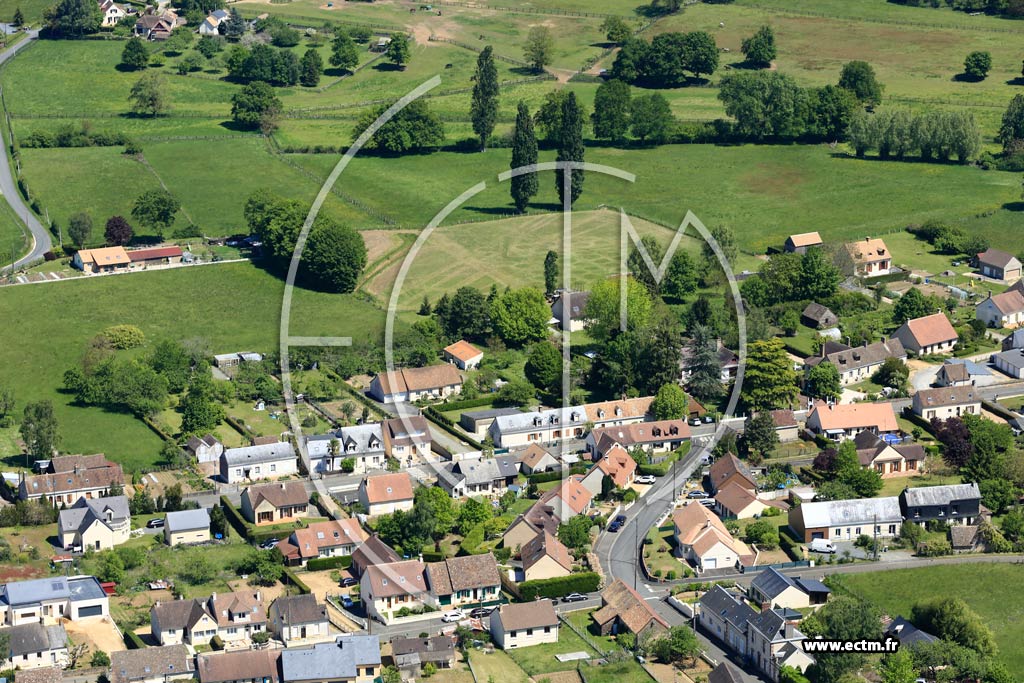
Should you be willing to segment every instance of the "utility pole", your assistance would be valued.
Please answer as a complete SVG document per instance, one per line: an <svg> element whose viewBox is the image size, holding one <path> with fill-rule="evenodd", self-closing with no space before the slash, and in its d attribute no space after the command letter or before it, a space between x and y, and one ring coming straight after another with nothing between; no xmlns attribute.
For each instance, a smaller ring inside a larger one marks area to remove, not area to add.
<svg viewBox="0 0 1024 683"><path fill-rule="evenodd" d="M634 569L633 584L634 590L637 590L638 578L638 569L640 554L642 551L639 540L639 529L640 525L637 520L634 520L635 536L635 547L636 549L633 564Z"/></svg>
<svg viewBox="0 0 1024 683"><path fill-rule="evenodd" d="M878 562L878 533L877 516L877 512L874 516L874 522L873 526L874 534L874 541L873 545L874 553L874 560Z"/></svg>

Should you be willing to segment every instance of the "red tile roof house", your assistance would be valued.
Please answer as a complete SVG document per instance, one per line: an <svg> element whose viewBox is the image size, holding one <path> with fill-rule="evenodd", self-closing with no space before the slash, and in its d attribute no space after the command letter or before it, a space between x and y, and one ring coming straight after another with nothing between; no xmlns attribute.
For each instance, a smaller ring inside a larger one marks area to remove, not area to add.
<svg viewBox="0 0 1024 683"><path fill-rule="evenodd" d="M663 633L669 629L669 624L657 614L647 601L621 579L617 579L602 591L602 607L593 613L592 617L598 625L603 636L627 631L636 635L638 641L644 638Z"/></svg>
<svg viewBox="0 0 1024 683"><path fill-rule="evenodd" d="M465 340L459 340L443 349L443 357L445 361L453 364L461 370L467 370L478 367L483 357L483 352Z"/></svg>
<svg viewBox="0 0 1024 683"><path fill-rule="evenodd" d="M675 450L691 437L691 431L685 420L679 419L630 424L593 429L586 437L585 442L588 451L595 460L601 457L615 444L629 450L638 445L651 453L665 453ZM652 458L652 462L658 462L658 458Z"/></svg>
<svg viewBox="0 0 1024 683"><path fill-rule="evenodd" d="M432 562L425 565L429 594L427 600L428 604L441 610L463 607L475 607L499 604L501 600L501 580L495 557L490 553L471 555L449 558L439 562Z"/></svg>
<svg viewBox="0 0 1024 683"><path fill-rule="evenodd" d="M626 488L633 481L637 468L636 462L628 452L618 444L606 451L603 458L596 462L584 476L581 483L596 498L609 491Z"/></svg>
<svg viewBox="0 0 1024 683"><path fill-rule="evenodd" d="M349 518L345 519L311 523L308 527L294 530L285 541L280 542L277 547L288 565L305 565L310 559L340 556L351 556L356 550L369 536L362 528L357 519Z"/></svg>
<svg viewBox="0 0 1024 683"><path fill-rule="evenodd" d="M725 569L741 566L748 566L753 563L755 553L746 545L733 537L724 525L719 517L702 505L694 501L673 513L673 521L679 556L703 571Z"/></svg>
<svg viewBox="0 0 1024 683"><path fill-rule="evenodd" d="M180 263L183 256L183 252L181 248L177 246L164 246L151 248L131 250L126 252L133 268L146 268L152 266L167 265Z"/></svg>
<svg viewBox="0 0 1024 683"><path fill-rule="evenodd" d="M990 327L996 327L1015 328L1024 323L1024 293L1015 288L1011 288L1002 293L990 296L976 305L976 318Z"/></svg>
<svg viewBox="0 0 1024 683"><path fill-rule="evenodd" d="M461 392L463 381L457 369L448 363L420 368L401 368L390 372L386 371L375 376L371 381L369 392L373 398L385 404L403 402L412 402L423 399L430 400L440 400Z"/></svg>
<svg viewBox="0 0 1024 683"><path fill-rule="evenodd" d="M357 493L359 501L366 510L366 514L372 517L383 514L387 514L400 510L408 510L412 508L414 495L412 479L407 472L396 472L398 473L378 474L364 478L361 482Z"/></svg>
<svg viewBox="0 0 1024 683"><path fill-rule="evenodd" d="M543 494L534 507L541 506L549 506L554 516L562 523L580 514L584 513L591 508L593 496L587 488L581 484L582 475L575 475L565 479L556 487Z"/></svg>
<svg viewBox="0 0 1024 683"><path fill-rule="evenodd" d="M784 246L785 252L804 254L810 247L820 246L823 244L822 240L818 232L809 232L807 233L796 234L788 236Z"/></svg>
<svg viewBox="0 0 1024 683"><path fill-rule="evenodd" d="M398 616L404 616L407 611L421 609L428 602L429 594L425 577L425 564L418 560L406 560L387 564L375 564L366 567L360 582L360 595L370 618L376 617L386 624Z"/></svg>
<svg viewBox="0 0 1024 683"><path fill-rule="evenodd" d="M34 500L46 496L55 507L64 504L71 508L80 498L91 499L100 498L114 485L124 485L125 479L121 466L108 461L103 454L79 455L53 457L45 473L23 477L19 484L19 499L24 500Z"/></svg>
<svg viewBox="0 0 1024 683"><path fill-rule="evenodd" d="M892 337L898 339L906 350L912 351L919 356L943 353L951 353L959 340L959 336L944 313L939 312L925 317L908 320L893 333Z"/></svg>
<svg viewBox="0 0 1024 683"><path fill-rule="evenodd" d="M861 431L869 431L878 435L899 433L899 427L891 403L863 403L840 405L827 405L819 401L815 405L807 419L807 428L814 433L822 435L838 443L856 437Z"/></svg>

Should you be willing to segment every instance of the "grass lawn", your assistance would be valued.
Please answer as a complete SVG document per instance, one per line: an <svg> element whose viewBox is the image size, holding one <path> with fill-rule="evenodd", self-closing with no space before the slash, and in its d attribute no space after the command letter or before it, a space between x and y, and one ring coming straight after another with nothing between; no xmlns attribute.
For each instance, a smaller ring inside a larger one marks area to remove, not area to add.
<svg viewBox="0 0 1024 683"><path fill-rule="evenodd" d="M500 681L504 683L529 683L529 677L510 656L501 650L495 649L492 653L488 654L480 650L470 650L469 655L469 661L475 676L475 680L482 681Z"/></svg>
<svg viewBox="0 0 1024 683"><path fill-rule="evenodd" d="M161 441L140 421L129 415L74 405L70 396L60 391L64 371L79 362L89 340L111 324L136 324L143 329L150 344L165 337L182 340L199 339L214 353L243 348L265 353L276 351L278 344L283 281L249 263L233 263L108 277L82 278L69 282L6 288L0 299L0 319L20 322L0 329L0 382L16 387L19 404L47 398L54 402L62 436L60 451L74 453L104 452L129 470L143 470L155 466ZM383 312L354 296L324 294L296 289L290 329L293 334L317 336L351 335L358 341L383 339ZM54 311L76 311L75 315L54 315Z"/></svg>
<svg viewBox="0 0 1024 683"><path fill-rule="evenodd" d="M573 631L563 625L559 629L558 642L510 650L508 654L527 674L536 679L540 674L572 670L577 667L578 661L573 661L560 662L555 655L579 652L585 652L593 658L599 654Z"/></svg>
<svg viewBox="0 0 1024 683"><path fill-rule="evenodd" d="M620 662L598 666L587 667L584 672L588 683L651 683L652 677L635 661L631 659Z"/></svg>
<svg viewBox="0 0 1024 683"><path fill-rule="evenodd" d="M584 610L575 610L565 615L568 620L579 630L587 633L592 642L596 642L600 649L606 653L617 650L621 650L614 636L599 635L597 627L591 616L597 610L597 608ZM562 633L568 629L563 628Z"/></svg>
<svg viewBox="0 0 1024 683"><path fill-rule="evenodd" d="M676 577L681 577L687 569L686 565L678 560L672 553L674 547L673 538L673 528L671 524L666 526L651 528L647 534L647 542L644 546L644 557L648 570L653 576L667 578L668 572L674 572Z"/></svg>
<svg viewBox="0 0 1024 683"><path fill-rule="evenodd" d="M956 475L945 476L934 474L922 474L924 475L905 477L895 477L883 480L883 484L882 488L877 495L878 497L897 496L907 487L935 486L958 484L962 483L962 478Z"/></svg>
<svg viewBox="0 0 1024 683"><path fill-rule="evenodd" d="M1018 565L1000 564L973 564L966 571L964 566L950 565L849 575L843 578L844 584L894 617L898 615L909 617L914 604L940 596L953 596L963 599L993 631L1000 652L998 657L1011 672L1024 671L1024 650L1020 646L1024 633L1024 621L1019 617L1024 609L1024 602L1018 591L1006 589L1020 583L1024 577L1024 568Z"/></svg>

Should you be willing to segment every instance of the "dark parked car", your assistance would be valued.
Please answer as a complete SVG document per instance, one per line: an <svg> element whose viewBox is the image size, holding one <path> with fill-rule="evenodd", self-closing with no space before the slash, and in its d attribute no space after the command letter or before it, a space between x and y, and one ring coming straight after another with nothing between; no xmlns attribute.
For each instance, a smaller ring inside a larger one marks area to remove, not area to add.
<svg viewBox="0 0 1024 683"><path fill-rule="evenodd" d="M483 618L489 616L493 612L495 608L480 607L472 610L468 615L472 618Z"/></svg>
<svg viewBox="0 0 1024 683"><path fill-rule="evenodd" d="M154 529L163 528L165 525L165 518L153 518L146 523L146 527L150 529Z"/></svg>
<svg viewBox="0 0 1024 683"><path fill-rule="evenodd" d="M608 525L607 530L614 533L619 531L622 528L623 524L617 521L614 521Z"/></svg>
<svg viewBox="0 0 1024 683"><path fill-rule="evenodd" d="M352 577L346 577L340 580L340 585L343 587L349 587L359 584L358 580Z"/></svg>

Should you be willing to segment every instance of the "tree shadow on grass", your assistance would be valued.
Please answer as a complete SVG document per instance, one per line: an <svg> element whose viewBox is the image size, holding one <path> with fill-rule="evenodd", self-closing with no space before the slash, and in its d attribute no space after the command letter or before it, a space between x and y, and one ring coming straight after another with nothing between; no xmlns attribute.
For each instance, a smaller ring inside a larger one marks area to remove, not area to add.
<svg viewBox="0 0 1024 683"><path fill-rule="evenodd" d="M221 127L232 132L247 132L249 133L256 132L256 129L234 121L235 120L226 120L217 124Z"/></svg>
<svg viewBox="0 0 1024 683"><path fill-rule="evenodd" d="M966 73L959 73L955 75L950 79L954 82L973 83L978 83L984 80L984 77L980 78L970 75Z"/></svg>
<svg viewBox="0 0 1024 683"><path fill-rule="evenodd" d="M1008 202L1003 204L1002 207L1005 210L1016 212L1020 212L1024 211L1024 201L1016 201L1014 202Z"/></svg>
<svg viewBox="0 0 1024 683"><path fill-rule="evenodd" d="M404 66L399 65L389 62L379 62L375 64L371 67L375 70L383 72L404 71Z"/></svg>
<svg viewBox="0 0 1024 683"><path fill-rule="evenodd" d="M323 71L324 76L332 78L338 78L346 76L350 76L352 72L347 69L342 68L338 67L328 67Z"/></svg>
<svg viewBox="0 0 1024 683"><path fill-rule="evenodd" d="M479 206L465 206L465 210L486 215L513 217L517 216L515 208L511 206L495 206L491 207Z"/></svg>
<svg viewBox="0 0 1024 683"><path fill-rule="evenodd" d="M529 66L517 66L509 69L510 72L517 75L525 77L536 76L542 75L544 71L535 69Z"/></svg>
<svg viewBox="0 0 1024 683"><path fill-rule="evenodd" d="M115 70L122 73L141 73L145 71L145 68L139 68L121 63L120 63L115 66Z"/></svg>
<svg viewBox="0 0 1024 683"><path fill-rule="evenodd" d="M1020 77L1017 77L1006 81L1006 84L1012 86L1024 86L1024 76Z"/></svg>

